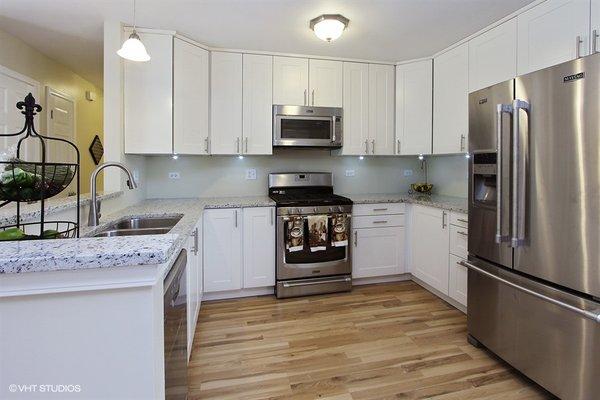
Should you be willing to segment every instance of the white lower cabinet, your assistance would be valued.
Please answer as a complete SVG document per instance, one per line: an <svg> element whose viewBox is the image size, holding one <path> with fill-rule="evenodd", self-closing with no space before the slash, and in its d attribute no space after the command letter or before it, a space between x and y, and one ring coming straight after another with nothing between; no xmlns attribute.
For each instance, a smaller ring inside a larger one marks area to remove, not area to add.
<svg viewBox="0 0 600 400"><path fill-rule="evenodd" d="M450 254L448 264L448 296L466 307L467 305L467 282L468 272L467 268L459 264L463 259L454 255Z"/></svg>
<svg viewBox="0 0 600 400"><path fill-rule="evenodd" d="M257 208L213 209L204 211L204 239L203 243L204 251L204 293L237 290L244 288L266 287L274 285L275 277L275 222L274 207L259 207Z"/></svg>
<svg viewBox="0 0 600 400"><path fill-rule="evenodd" d="M203 277L202 266L201 236L202 227L201 222L197 224L185 246L187 251L186 278L187 318L187 330L188 336L187 350L188 359L190 357L193 343L195 328L199 312L202 293L202 275Z"/></svg>
<svg viewBox="0 0 600 400"><path fill-rule="evenodd" d="M352 274L353 278L375 277L400 274L404 272L404 248L405 228L400 226L392 227L353 229L353 270Z"/></svg>

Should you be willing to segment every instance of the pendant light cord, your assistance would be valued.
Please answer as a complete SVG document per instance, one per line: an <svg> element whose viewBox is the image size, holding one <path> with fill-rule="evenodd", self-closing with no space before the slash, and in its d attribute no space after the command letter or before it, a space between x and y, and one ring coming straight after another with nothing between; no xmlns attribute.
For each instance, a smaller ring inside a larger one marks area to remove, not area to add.
<svg viewBox="0 0 600 400"><path fill-rule="evenodd" d="M133 30L135 33L136 27L136 0L133 0Z"/></svg>

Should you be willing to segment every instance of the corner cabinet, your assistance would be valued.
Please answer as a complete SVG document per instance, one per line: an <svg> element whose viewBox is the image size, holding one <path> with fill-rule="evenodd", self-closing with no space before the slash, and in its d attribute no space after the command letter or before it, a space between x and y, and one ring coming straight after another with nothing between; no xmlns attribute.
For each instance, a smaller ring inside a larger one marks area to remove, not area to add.
<svg viewBox="0 0 600 400"><path fill-rule="evenodd" d="M274 286L275 280L275 207L259 207L255 208L211 209L204 212L204 293L241 290L243 288L253 288Z"/></svg>
<svg viewBox="0 0 600 400"><path fill-rule="evenodd" d="M402 155L408 155L431 154L432 148L432 119L433 63L431 59L417 62L398 65L396 69L396 143L395 154Z"/></svg>
<svg viewBox="0 0 600 400"><path fill-rule="evenodd" d="M468 77L469 71L469 54L468 43L464 43L434 58L433 142L433 154L448 154L466 152L468 145L468 105L469 83Z"/></svg>
<svg viewBox="0 0 600 400"><path fill-rule="evenodd" d="M124 152L128 154L208 154L209 131L208 126L208 51L192 44L174 37L170 34L147 32L140 32L140 36L152 58L149 62L141 63L124 60Z"/></svg>

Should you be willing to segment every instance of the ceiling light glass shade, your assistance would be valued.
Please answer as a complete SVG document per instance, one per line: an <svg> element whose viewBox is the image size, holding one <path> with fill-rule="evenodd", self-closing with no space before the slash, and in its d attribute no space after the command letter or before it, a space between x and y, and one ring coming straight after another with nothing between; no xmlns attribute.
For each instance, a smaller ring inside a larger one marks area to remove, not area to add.
<svg viewBox="0 0 600 400"><path fill-rule="evenodd" d="M122 47L116 52L119 56L128 60L140 62L145 62L150 60L150 57L146 50L145 46L141 41L137 33L133 31L127 40L123 43Z"/></svg>
<svg viewBox="0 0 600 400"><path fill-rule="evenodd" d="M349 20L341 15L337 14L324 14L310 21L310 27L314 32L317 37L325 41L330 42L340 37L347 26L348 26Z"/></svg>

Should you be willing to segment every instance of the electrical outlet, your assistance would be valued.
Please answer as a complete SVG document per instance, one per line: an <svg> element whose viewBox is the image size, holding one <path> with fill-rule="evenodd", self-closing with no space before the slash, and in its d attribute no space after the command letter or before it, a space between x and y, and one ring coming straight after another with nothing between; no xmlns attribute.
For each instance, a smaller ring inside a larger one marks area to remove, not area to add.
<svg viewBox="0 0 600 400"><path fill-rule="evenodd" d="M168 177L170 178L168 179L176 180L180 179L180 173L178 172L169 172Z"/></svg>
<svg viewBox="0 0 600 400"><path fill-rule="evenodd" d="M413 170L411 169L405 169L404 172L404 176L409 177L407 176L412 176L413 174Z"/></svg>
<svg viewBox="0 0 600 400"><path fill-rule="evenodd" d="M346 170L345 172L345 176L348 177L354 177L355 175L355 170Z"/></svg>
<svg viewBox="0 0 600 400"><path fill-rule="evenodd" d="M256 180L257 178L257 174L256 169L246 169L246 180Z"/></svg>

